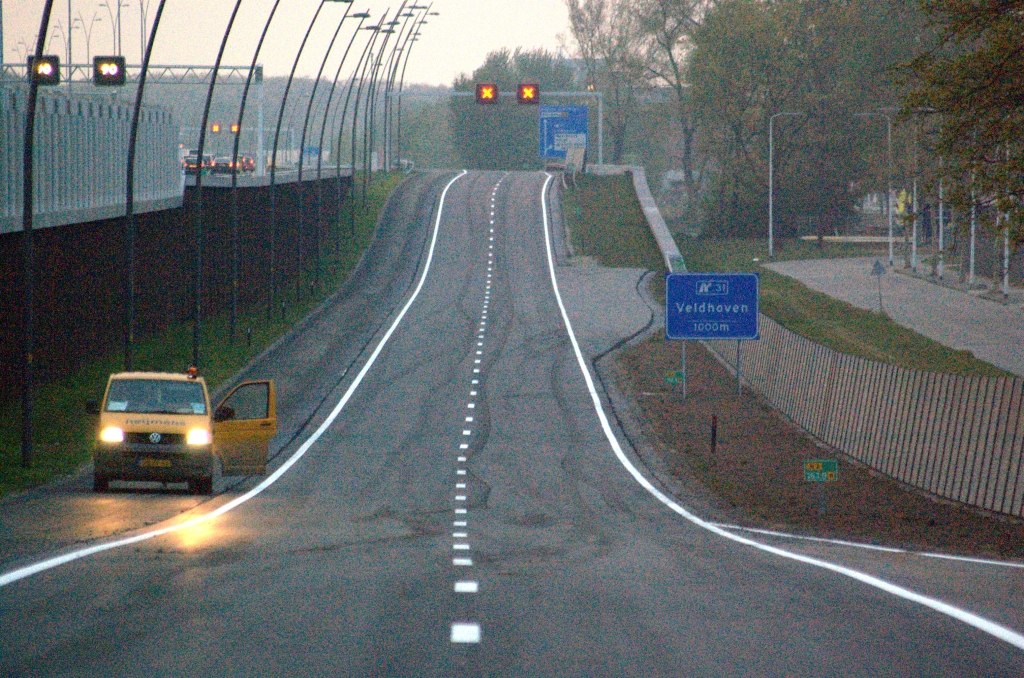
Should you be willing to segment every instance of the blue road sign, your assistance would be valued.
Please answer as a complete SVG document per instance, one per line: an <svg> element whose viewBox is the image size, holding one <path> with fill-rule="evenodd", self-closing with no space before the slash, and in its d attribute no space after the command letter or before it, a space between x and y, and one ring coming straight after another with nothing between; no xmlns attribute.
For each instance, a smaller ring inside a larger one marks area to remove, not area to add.
<svg viewBox="0 0 1024 678"><path fill-rule="evenodd" d="M670 340L732 339L743 340L759 340L758 325L759 297L759 275L754 273L671 273L666 276L666 338Z"/></svg>
<svg viewBox="0 0 1024 678"><path fill-rule="evenodd" d="M543 159L565 159L567 148L571 146L587 146L588 130L588 106L579 106L541 105L539 109L539 156Z"/></svg>

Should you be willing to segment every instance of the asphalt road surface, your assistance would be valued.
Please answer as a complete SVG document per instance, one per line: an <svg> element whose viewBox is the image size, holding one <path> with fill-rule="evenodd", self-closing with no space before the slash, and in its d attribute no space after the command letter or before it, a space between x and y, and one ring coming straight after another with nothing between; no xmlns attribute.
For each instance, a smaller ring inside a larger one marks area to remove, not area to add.
<svg viewBox="0 0 1024 678"><path fill-rule="evenodd" d="M551 284L541 206L542 174L469 173L450 184L434 242L433 200L452 176L422 176L406 187L408 211L392 213L393 253L371 278L386 289L369 308L348 295L257 370L281 379L283 424L280 462L306 450L274 483L219 517L151 539L97 553L0 586L0 675L18 676L1024 676L1024 652L984 631L862 581L725 538L686 519L638 483L625 464L638 463L627 448L620 460L606 436ZM4 572L70 548L81 525L51 543L29 530L15 558L4 558ZM164 507L168 525L244 497L252 480L180 515L187 506ZM80 488L78 502L131 514L133 494L115 493L98 500ZM114 534L141 534L137 518L126 518ZM179 501L156 493L151 503ZM615 314L603 305L583 312ZM37 513L49 505L37 496Z"/></svg>

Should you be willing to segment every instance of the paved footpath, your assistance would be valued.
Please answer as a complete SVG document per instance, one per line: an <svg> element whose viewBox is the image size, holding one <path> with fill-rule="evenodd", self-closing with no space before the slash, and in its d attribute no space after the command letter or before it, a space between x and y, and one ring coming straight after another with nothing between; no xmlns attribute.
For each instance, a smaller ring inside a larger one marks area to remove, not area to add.
<svg viewBox="0 0 1024 678"><path fill-rule="evenodd" d="M895 273L887 269L881 280L883 305L886 312L894 321L933 340L958 350L969 350L978 358L1009 372L1024 376L1024 310L978 298L971 294L954 290ZM878 281L870 274L875 257L862 258L794 261L765 264L767 268L796 279L813 289L866 310L878 310Z"/></svg>

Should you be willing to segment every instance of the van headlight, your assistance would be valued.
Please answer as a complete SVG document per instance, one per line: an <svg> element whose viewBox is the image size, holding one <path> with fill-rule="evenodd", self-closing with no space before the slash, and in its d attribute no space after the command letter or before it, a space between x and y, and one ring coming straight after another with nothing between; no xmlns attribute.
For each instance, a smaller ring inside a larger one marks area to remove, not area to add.
<svg viewBox="0 0 1024 678"><path fill-rule="evenodd" d="M188 434L186 443L189 445L208 445L211 441L210 431L204 429L191 429Z"/></svg>
<svg viewBox="0 0 1024 678"><path fill-rule="evenodd" d="M100 434L100 440L107 443L120 443L124 441L124 432L121 428L113 426L103 428Z"/></svg>

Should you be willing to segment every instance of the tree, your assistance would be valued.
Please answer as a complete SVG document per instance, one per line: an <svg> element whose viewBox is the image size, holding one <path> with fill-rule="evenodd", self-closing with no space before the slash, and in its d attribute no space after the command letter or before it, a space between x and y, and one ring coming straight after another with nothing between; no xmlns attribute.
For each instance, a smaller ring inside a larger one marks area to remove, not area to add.
<svg viewBox="0 0 1024 678"><path fill-rule="evenodd" d="M698 170L695 155L696 120L689 91L690 86L686 59L692 47L692 35L701 24L708 10L713 4L713 0L641 0L639 13L643 32L649 38L647 64L649 72L657 82L662 82L672 89L676 99L676 116L680 127L681 155L684 194L688 202L696 195L698 182L702 172Z"/></svg>
<svg viewBox="0 0 1024 678"><path fill-rule="evenodd" d="M638 94L647 88L647 68L650 52L646 47L645 40L634 0L566 0L569 14L571 32L587 72L587 87L605 93L606 119L612 143L611 162L617 164L623 161L630 121L635 114Z"/></svg>
<svg viewBox="0 0 1024 678"><path fill-rule="evenodd" d="M1000 230L1007 227L1012 241L1018 247L1024 240L1024 208L1024 149L1020 141L1024 127L1024 0L923 0L922 7L937 34L933 44L909 64L913 88L905 101L902 114L909 116L922 112L936 119L939 130L935 142L935 152L942 156L947 177L959 179L948 193L954 205L965 210L971 209L972 195L1001 215ZM994 227L995 219L990 216L983 221Z"/></svg>

